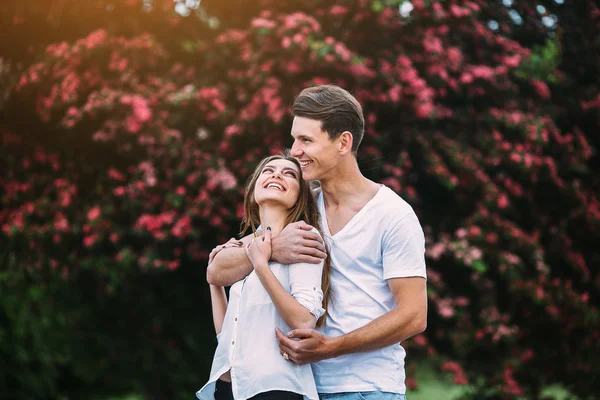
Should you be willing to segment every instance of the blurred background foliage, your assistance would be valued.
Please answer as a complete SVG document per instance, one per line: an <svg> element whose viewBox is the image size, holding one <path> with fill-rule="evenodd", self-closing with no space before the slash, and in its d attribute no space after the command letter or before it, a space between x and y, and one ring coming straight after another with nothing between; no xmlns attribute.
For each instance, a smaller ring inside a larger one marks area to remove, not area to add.
<svg viewBox="0 0 600 400"><path fill-rule="evenodd" d="M426 231L430 312L427 332L408 341L407 381L412 398L440 398L444 395L475 399L595 398L598 392L600 261L600 161L597 150L600 143L600 10L594 1L431 0L286 1L57 0L1 3L0 19L4 32L0 45L0 132L3 153L0 162L0 385L3 399L78 399L128 396L147 399L190 398L207 378L215 345L205 273L208 251L238 232L244 183L259 159L290 145L288 107L301 88L318 83L336 83L353 92L364 106L367 128L358 163L366 176L389 186L413 205Z"/></svg>

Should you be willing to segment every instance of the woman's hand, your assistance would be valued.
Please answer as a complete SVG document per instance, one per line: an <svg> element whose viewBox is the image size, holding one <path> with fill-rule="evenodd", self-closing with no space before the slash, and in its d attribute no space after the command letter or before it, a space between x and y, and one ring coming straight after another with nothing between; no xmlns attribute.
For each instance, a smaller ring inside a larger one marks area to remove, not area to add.
<svg viewBox="0 0 600 400"><path fill-rule="evenodd" d="M269 261L271 257L271 231L270 227L267 227L266 232L261 236L256 238L249 242L245 249L247 255L255 269L264 267L268 266Z"/></svg>
<svg viewBox="0 0 600 400"><path fill-rule="evenodd" d="M243 246L243 242L234 238L231 238L228 242L222 245L217 246L213 248L209 255L209 260L208 265L212 264L212 263L214 259L218 253L226 248L232 248L230 247L240 248Z"/></svg>

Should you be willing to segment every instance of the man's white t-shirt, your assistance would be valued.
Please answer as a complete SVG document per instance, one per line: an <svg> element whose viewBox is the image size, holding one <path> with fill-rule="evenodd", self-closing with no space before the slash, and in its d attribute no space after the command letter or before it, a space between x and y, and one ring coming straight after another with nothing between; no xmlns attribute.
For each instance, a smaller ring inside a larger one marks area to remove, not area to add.
<svg viewBox="0 0 600 400"><path fill-rule="evenodd" d="M390 311L397 305L387 282L389 278L420 277L426 278L424 233L411 206L388 187L382 185L377 193L347 224L342 230L332 236L327 223L323 194L318 195L318 205L321 216L321 226L330 251L331 263L331 287L332 295L327 311L326 321L320 331L328 337L340 336L360 328ZM405 351L399 343L379 350L349 354L312 364L318 393L381 391L404 394L406 389L404 365Z"/></svg>

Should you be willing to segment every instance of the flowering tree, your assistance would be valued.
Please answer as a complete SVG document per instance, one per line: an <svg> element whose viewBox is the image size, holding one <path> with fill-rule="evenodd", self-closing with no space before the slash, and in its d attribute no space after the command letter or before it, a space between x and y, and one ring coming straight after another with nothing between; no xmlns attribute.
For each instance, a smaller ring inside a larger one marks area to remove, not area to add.
<svg viewBox="0 0 600 400"><path fill-rule="evenodd" d="M430 309L428 331L410 341L409 388L419 386L413 375L415 362L429 360L449 372L456 384L468 385L474 398L537 397L545 383L561 383L580 396L590 396L598 390L591 360L598 359L598 250L600 211L597 174L598 82L584 90L574 58L560 61L558 48L591 53L598 42L576 43L587 32L576 22L599 16L594 4L553 10L567 21L562 37L534 22L535 4L516 10L483 1L322 1L286 2L263 0L238 4L245 12L233 15L217 2L175 4L178 14L197 13L201 20L173 15L172 2L139 3L98 2L70 16L87 22L53 40L35 38L36 57L14 49L3 63L0 78L5 84L2 171L2 208L0 219L6 287L13 293L1 299L17 353L6 376L26 378L13 391L18 398L41 393L72 393L77 389L60 384L68 376L88 390L110 386L111 391L142 390L151 398L188 396L207 374L213 343L203 265L211 248L237 232L245 180L259 159L290 144L288 106L301 88L318 83L336 83L352 91L364 106L367 128L358 161L366 175L391 187L414 206L426 230ZM13 26L27 25L31 14L14 12ZM33 386L26 384L38 367L45 371ZM527 23L514 25L514 11L525 17Z"/></svg>

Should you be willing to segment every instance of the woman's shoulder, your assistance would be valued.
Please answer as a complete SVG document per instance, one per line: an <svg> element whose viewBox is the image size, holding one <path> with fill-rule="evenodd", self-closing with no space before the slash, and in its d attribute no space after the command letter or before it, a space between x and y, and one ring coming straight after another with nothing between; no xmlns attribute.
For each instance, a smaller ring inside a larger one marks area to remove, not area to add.
<svg viewBox="0 0 600 400"><path fill-rule="evenodd" d="M321 240L324 240L322 232L316 227L314 226L311 227L313 228L309 231L317 234Z"/></svg>

